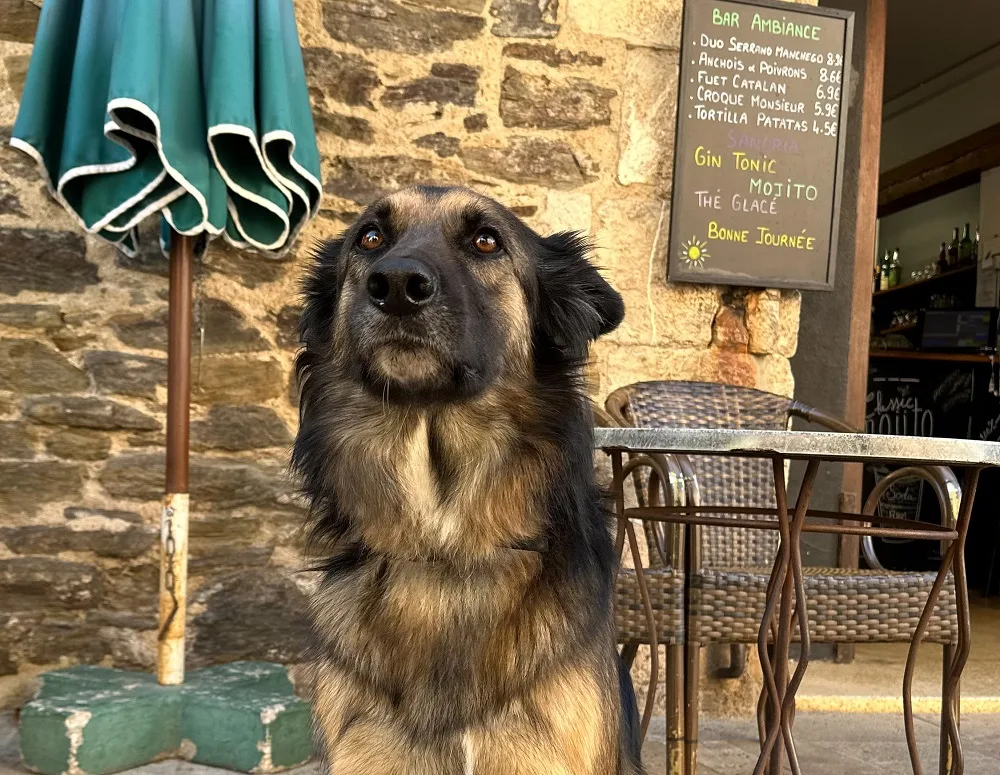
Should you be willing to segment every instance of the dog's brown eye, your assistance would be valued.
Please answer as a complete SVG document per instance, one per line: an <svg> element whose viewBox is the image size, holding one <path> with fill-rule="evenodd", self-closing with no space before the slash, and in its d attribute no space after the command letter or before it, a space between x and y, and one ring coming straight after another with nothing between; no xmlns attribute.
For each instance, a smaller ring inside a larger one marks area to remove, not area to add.
<svg viewBox="0 0 1000 775"><path fill-rule="evenodd" d="M360 241L361 247L366 250L373 250L379 247L383 244L384 238L378 229L372 228L362 234Z"/></svg>
<svg viewBox="0 0 1000 775"><path fill-rule="evenodd" d="M499 250L500 246L500 242L498 236L490 230L481 230L474 236L473 244L478 251L485 254L492 254Z"/></svg>

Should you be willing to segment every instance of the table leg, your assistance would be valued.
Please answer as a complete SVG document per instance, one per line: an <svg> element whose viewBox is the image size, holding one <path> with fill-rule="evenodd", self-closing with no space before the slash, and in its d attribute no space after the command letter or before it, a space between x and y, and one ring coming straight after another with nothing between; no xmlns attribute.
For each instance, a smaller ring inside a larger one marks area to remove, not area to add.
<svg viewBox="0 0 1000 775"><path fill-rule="evenodd" d="M956 527L957 537L947 549L912 638L904 671L903 687L904 723L913 775L923 775L915 733L912 708L912 682L918 650L949 571L954 572L956 588L958 627L958 639L950 665L946 665L942 691L942 725L945 729L950 746L942 745L942 756L951 753L950 775L964 775L964 761L957 720L956 697L961 677L971 646L971 628L964 551L980 469L971 467L966 473Z"/></svg>
<svg viewBox="0 0 1000 775"><path fill-rule="evenodd" d="M953 763L952 775L964 775L964 757L960 738L959 719L960 709L958 700L961 676L968 659L971 648L971 624L965 558L965 546L980 469L970 469L966 474L963 484L963 498L957 525L958 538L954 541L957 546L954 558L954 570L956 590L958 625L958 642L945 689L946 693L942 700L942 707L946 708Z"/></svg>
<svg viewBox="0 0 1000 775"><path fill-rule="evenodd" d="M772 619L777 599L781 598L774 645L774 665L770 663L765 650L761 657L763 666L766 659L765 686L757 711L765 710L766 720L758 719L759 729L766 728L766 734L755 772L780 775L782 766L782 748L777 745L777 736L781 735L793 775L800 773L792 732L795 694L808 665L809 649L808 617L802 572L801 537L809 501L820 463L813 460L808 462L793 516L789 524L784 466L783 458L773 460L776 501L781 542L768 587L767 602L757 647L766 642L767 632L774 629ZM794 674L789 680L787 664L794 627L793 613L799 625L801 652ZM769 681L769 672L774 679Z"/></svg>
<svg viewBox="0 0 1000 775"><path fill-rule="evenodd" d="M781 711L781 721L791 768L795 775L799 775L800 769L792 737L792 726L794 721L796 693L804 677L809 661L811 642L808 625L808 609L804 586L801 546L801 537L812 492L819 466L819 461L809 461L804 476L796 504L796 509L790 531L791 572L795 590L795 613L798 622L800 646L800 653L796 668L788 684L783 700ZM788 637L790 642L792 632L789 626ZM790 644L786 643L786 659Z"/></svg>
<svg viewBox="0 0 1000 775"><path fill-rule="evenodd" d="M790 534L787 511L787 499L784 484L784 461L776 458L774 462L777 507L780 539L777 552L767 587L764 613L758 635L758 650L763 676L763 685L758 708L758 726L761 736L761 752L754 770L754 775L763 775L770 771L770 757L777 737L781 699L768 646L769 634L776 645L778 638L778 631L776 619L776 609L787 572L789 560L788 541Z"/></svg>

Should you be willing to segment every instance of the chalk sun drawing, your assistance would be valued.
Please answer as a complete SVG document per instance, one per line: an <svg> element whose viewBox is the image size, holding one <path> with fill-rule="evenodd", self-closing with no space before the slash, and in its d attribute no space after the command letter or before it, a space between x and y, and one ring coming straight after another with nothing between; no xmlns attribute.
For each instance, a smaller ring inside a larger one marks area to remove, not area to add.
<svg viewBox="0 0 1000 775"><path fill-rule="evenodd" d="M700 241L694 236L689 240L681 242L681 258L687 267L703 267L706 260L711 257L707 249L707 242Z"/></svg>

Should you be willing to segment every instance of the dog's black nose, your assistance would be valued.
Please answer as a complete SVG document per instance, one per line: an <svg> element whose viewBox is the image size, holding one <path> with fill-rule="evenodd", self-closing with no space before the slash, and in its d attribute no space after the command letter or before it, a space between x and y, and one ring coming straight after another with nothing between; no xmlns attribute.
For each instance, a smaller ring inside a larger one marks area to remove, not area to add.
<svg viewBox="0 0 1000 775"><path fill-rule="evenodd" d="M416 313L419 309L433 299L437 291L437 283L431 270L422 262L407 258L386 258L377 263L367 280L367 290L372 303L387 314L398 315L407 315Z"/></svg>

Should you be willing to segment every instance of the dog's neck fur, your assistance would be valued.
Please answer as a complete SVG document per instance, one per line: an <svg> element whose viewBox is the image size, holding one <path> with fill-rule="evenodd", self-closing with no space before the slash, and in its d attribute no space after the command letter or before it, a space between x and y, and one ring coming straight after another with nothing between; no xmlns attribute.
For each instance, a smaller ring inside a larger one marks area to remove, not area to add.
<svg viewBox="0 0 1000 775"><path fill-rule="evenodd" d="M516 418L502 408L511 405L494 391L471 401L434 407L405 407L384 402L353 386L330 405L338 407L328 425L334 449L329 460L329 475L339 512L350 523L349 536L376 552L405 559L448 558L459 562L485 560L499 551L519 547L536 548L544 544L544 497L556 456L529 431L532 409L525 403L518 404L525 414ZM340 432L347 417L354 423Z"/></svg>

